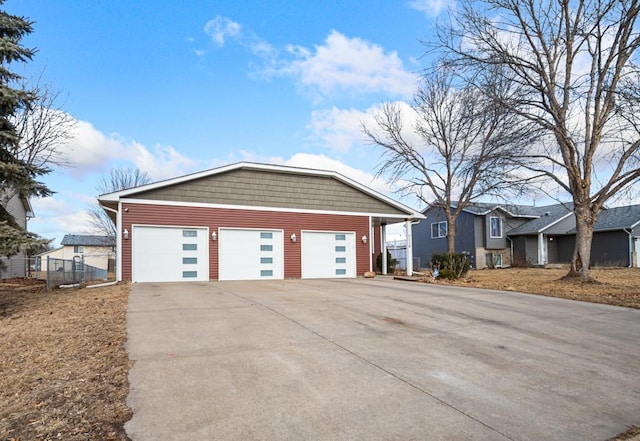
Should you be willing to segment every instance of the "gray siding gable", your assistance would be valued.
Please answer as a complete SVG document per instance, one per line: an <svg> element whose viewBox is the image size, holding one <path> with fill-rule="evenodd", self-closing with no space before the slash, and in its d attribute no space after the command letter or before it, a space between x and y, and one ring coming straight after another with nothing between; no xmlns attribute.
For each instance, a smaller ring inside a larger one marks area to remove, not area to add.
<svg viewBox="0 0 640 441"><path fill-rule="evenodd" d="M408 213L330 176L284 172L278 171L239 168L225 172L202 177L131 194L128 198L163 201L216 204L313 210L372 213L394 215L408 215Z"/></svg>

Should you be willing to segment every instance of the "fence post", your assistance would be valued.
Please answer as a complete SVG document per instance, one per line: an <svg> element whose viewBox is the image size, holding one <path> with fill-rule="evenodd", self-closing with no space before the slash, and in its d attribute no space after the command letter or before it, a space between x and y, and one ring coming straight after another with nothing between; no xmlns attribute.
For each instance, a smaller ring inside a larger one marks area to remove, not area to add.
<svg viewBox="0 0 640 441"><path fill-rule="evenodd" d="M49 290L50 288L50 273L49 275L50 270L49 261L50 257L48 256L47 255L46 273L46 289Z"/></svg>

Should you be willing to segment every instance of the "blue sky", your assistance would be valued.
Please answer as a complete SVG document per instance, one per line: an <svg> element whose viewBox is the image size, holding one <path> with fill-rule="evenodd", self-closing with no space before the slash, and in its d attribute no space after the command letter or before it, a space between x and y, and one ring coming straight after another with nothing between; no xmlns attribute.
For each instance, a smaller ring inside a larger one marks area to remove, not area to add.
<svg viewBox="0 0 640 441"><path fill-rule="evenodd" d="M97 181L115 167L138 167L157 180L244 160L335 170L390 195L387 183L374 177L381 150L365 143L360 130L361 122L372 124L371 114L382 101L409 101L416 87L416 75L425 65L423 41L431 39L433 26L445 6L444 0L292 1L194 1L190 0L152 1L7 0L3 7L8 13L26 16L35 22L34 31L23 43L39 50L33 62L12 68L30 78L40 75L63 94L62 108L77 121L74 142L67 147L72 168L58 169L43 179L56 194L52 197L32 201L37 217L30 222L29 229L58 243L65 233L89 233L86 208L95 202ZM416 202L404 200L418 209Z"/></svg>

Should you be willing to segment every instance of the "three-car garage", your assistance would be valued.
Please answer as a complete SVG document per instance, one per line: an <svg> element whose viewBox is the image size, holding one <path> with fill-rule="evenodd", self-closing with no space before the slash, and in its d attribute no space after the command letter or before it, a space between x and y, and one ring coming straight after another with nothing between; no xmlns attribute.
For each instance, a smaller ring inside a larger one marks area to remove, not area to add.
<svg viewBox="0 0 640 441"><path fill-rule="evenodd" d="M240 163L99 196L99 202L117 224L117 279L138 282L158 282L232 280L260 280L296 278L353 278L372 270L375 257L383 247L386 224L415 221L425 216L335 172L259 164Z"/></svg>

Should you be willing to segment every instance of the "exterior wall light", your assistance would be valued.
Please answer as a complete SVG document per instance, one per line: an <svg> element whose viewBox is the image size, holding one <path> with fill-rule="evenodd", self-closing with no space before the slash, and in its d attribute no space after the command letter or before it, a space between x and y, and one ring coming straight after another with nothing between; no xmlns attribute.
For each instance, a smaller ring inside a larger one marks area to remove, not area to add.
<svg viewBox="0 0 640 441"><path fill-rule="evenodd" d="M216 231L213 231L211 235L212 240L215 241L217 240L217 235Z"/></svg>
<svg viewBox="0 0 640 441"><path fill-rule="evenodd" d="M123 232L123 239L128 240L129 238L129 231L126 229L124 229Z"/></svg>
<svg viewBox="0 0 640 441"><path fill-rule="evenodd" d="M297 241L297 237L295 233L293 233L290 237L292 242L296 242Z"/></svg>
<svg viewBox="0 0 640 441"><path fill-rule="evenodd" d="M368 243L367 242L367 236L365 235L363 235L361 239L364 244Z"/></svg>

